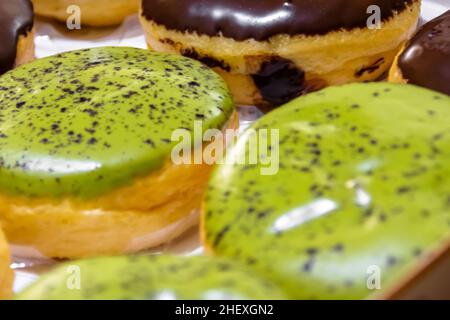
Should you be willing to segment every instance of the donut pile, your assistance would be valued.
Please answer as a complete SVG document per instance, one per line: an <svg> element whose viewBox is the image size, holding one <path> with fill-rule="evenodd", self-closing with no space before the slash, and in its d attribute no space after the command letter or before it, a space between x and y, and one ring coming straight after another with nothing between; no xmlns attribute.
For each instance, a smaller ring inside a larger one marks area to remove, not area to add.
<svg viewBox="0 0 450 320"><path fill-rule="evenodd" d="M141 0L17 0L0 2L0 262L0 298L12 298L11 257L66 260L16 296L20 299L335 299L392 298L430 264L450 249L450 10L417 30L421 0L284 1L236 0L217 1ZM34 60L34 14L63 22L67 20L70 5L79 7L81 24L90 27L114 26L138 11L150 50L114 47L89 48ZM205 254L195 257L147 255L144 251L170 242L198 224ZM216 142L228 143L226 154L241 159L251 159L249 146L257 135L259 146L267 146L256 163L198 163L195 152L206 152ZM240 135L236 143L221 140L221 133L240 129L236 105L258 106L268 113ZM81 270L77 291L67 287L68 270ZM195 140L197 129L217 132L208 142ZM174 150L183 150L183 162L174 162ZM195 139L178 140L174 138L193 134ZM268 158L275 169L266 175Z"/></svg>

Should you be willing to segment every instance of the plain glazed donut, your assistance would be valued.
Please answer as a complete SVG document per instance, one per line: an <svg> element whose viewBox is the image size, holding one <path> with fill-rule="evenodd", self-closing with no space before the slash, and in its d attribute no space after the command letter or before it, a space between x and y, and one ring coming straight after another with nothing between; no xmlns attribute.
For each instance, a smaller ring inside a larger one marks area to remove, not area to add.
<svg viewBox="0 0 450 320"><path fill-rule="evenodd" d="M221 74L228 82L237 103L251 105L280 105L300 95L326 86L354 82L363 82L378 79L386 73L401 46L415 30L420 10L420 0L329 0L311 1L299 0L289 1L231 0L215 1L197 0L189 1L167 0L143 0L141 18L149 47L158 51L173 52L200 60ZM369 29L367 25L371 15L367 13L373 4L380 8L381 29Z"/></svg>

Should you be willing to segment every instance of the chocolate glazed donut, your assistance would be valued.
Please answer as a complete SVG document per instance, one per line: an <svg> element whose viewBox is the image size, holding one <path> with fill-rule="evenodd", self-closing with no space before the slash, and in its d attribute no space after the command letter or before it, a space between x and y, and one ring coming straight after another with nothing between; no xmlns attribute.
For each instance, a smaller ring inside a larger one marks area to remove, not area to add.
<svg viewBox="0 0 450 320"><path fill-rule="evenodd" d="M325 34L333 30L350 29L357 27L367 27L367 8L372 5L377 5L381 10L383 20L392 17L394 12L402 10L414 0L316 0L312 1L298 0L285 1L281 0L191 0L187 1L171 0L143 0L143 15L148 19L174 30L196 32L211 36L221 35L240 41L250 39L261 41L267 40L273 36L281 34L296 35L301 34L310 35Z"/></svg>
<svg viewBox="0 0 450 320"><path fill-rule="evenodd" d="M0 75L13 68L15 64L17 53L17 47L20 36L25 36L32 30L33 24L33 8L30 0L15 0L11 1L0 1L0 39L1 43L0 48Z"/></svg>
<svg viewBox="0 0 450 320"><path fill-rule="evenodd" d="M199 60L213 68L226 79L238 103L262 106L277 106L305 93L317 90L329 85L376 80L386 72L403 42L409 38L416 27L421 0L287 0L219 0L215 1L201 0L180 1L176 0L142 0L142 22L149 46L154 50L173 52ZM379 9L383 27L378 30L369 30L367 24L371 13L370 7L376 5Z"/></svg>
<svg viewBox="0 0 450 320"><path fill-rule="evenodd" d="M404 79L409 83L429 88L450 95L450 10L444 14L422 27L419 31L407 45L405 49L398 59L398 65Z"/></svg>

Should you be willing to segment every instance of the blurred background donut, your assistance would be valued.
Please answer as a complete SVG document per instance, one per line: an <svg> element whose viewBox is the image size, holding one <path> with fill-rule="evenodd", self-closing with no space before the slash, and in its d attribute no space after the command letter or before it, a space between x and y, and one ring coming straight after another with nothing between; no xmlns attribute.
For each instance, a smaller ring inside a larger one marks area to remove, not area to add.
<svg viewBox="0 0 450 320"><path fill-rule="evenodd" d="M33 20L33 9L30 0L17 0L13 1L0 1L0 39L2 44L0 47L0 75L8 71L17 65L23 64L33 59L34 57L34 43Z"/></svg>
<svg viewBox="0 0 450 320"><path fill-rule="evenodd" d="M75 5L80 7L81 11L81 23L90 26L108 26L120 24L126 17L137 12L139 4L139 0L33 0L36 13L39 15L56 19L65 22L70 15L67 11L70 6Z"/></svg>
<svg viewBox="0 0 450 320"><path fill-rule="evenodd" d="M1 229L0 230L0 300L5 299L10 297L12 292L13 273L10 267L10 261L8 245Z"/></svg>

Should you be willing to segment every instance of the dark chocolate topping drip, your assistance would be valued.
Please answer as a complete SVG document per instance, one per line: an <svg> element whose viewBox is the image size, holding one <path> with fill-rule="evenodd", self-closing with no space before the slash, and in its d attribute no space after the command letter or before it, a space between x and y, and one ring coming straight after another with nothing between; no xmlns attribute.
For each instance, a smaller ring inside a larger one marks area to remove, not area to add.
<svg viewBox="0 0 450 320"><path fill-rule="evenodd" d="M32 29L33 23L33 8L30 0L0 0L0 43L1 41L0 50L0 75L13 68L15 62L18 39L20 35L24 35Z"/></svg>
<svg viewBox="0 0 450 320"><path fill-rule="evenodd" d="M421 86L441 92L450 95L450 10L441 16L431 21L422 27L414 37L410 40L401 56L400 54L398 65L402 72L403 77L408 80L409 83Z"/></svg>
<svg viewBox="0 0 450 320"><path fill-rule="evenodd" d="M142 0L143 6L143 16L170 29L193 32L214 36L219 34L240 41L253 38L260 41L266 40L275 35L284 34L294 35L301 34L312 35L323 34L343 28L350 29L357 27L366 27L367 21L371 14L367 12L369 6L376 5L380 7L383 21L393 16L394 12L404 10L407 5L418 0L292 0L288 1L280 0Z"/></svg>
<svg viewBox="0 0 450 320"><path fill-rule="evenodd" d="M264 100L275 106L281 105L301 95L306 90L305 75L304 71L297 68L293 62L279 57L273 57L271 60L263 63L258 74L252 76L255 84L259 90Z"/></svg>

